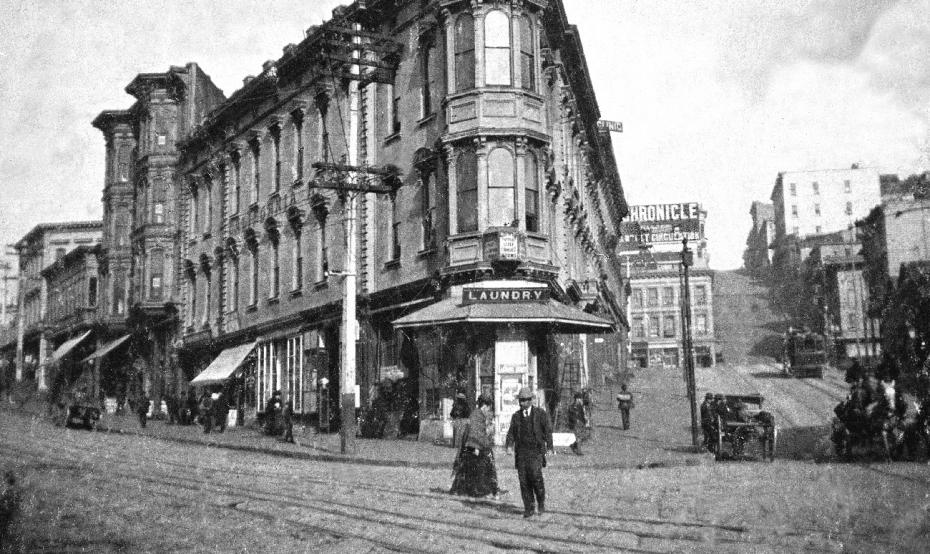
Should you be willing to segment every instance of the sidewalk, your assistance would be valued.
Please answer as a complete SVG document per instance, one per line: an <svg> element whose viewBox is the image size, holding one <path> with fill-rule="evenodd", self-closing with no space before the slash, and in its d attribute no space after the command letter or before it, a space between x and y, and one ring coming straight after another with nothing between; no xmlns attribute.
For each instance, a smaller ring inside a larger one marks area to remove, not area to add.
<svg viewBox="0 0 930 554"><path fill-rule="evenodd" d="M562 469L597 469L659 467L702 464L709 460L708 456L690 452L689 416L683 385L669 371L647 373L650 378L631 383L636 405L632 412L630 431L622 431L621 417L614 400L617 391L604 390L596 401L593 419L595 428L592 440L583 446L584 456L576 456L567 448L558 448L552 467ZM340 454L340 437L338 433L317 433L315 429L296 426L294 432L296 443L286 443L278 437L264 436L259 429L248 426L229 428L223 433L204 434L200 426L169 425L160 420L150 420L145 428L141 428L136 417L129 415L103 414L96 431L150 437L182 443L205 445L225 449L263 453L301 459L369 465L404 467L441 468L450 467L457 453L449 446L407 439L389 440L356 438L354 454ZM45 417L39 406L31 403L11 409L6 403L2 411ZM503 448L499 446L495 453L498 465L510 465Z"/></svg>

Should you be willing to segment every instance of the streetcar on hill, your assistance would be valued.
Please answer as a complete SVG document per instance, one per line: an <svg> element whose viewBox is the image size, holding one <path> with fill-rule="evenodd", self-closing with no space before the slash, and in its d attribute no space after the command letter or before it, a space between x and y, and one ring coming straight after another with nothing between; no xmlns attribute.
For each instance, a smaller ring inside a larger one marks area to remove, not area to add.
<svg viewBox="0 0 930 554"><path fill-rule="evenodd" d="M803 378L822 378L827 361L826 343L823 336L817 333L789 328L784 337L782 358L784 373L788 376Z"/></svg>

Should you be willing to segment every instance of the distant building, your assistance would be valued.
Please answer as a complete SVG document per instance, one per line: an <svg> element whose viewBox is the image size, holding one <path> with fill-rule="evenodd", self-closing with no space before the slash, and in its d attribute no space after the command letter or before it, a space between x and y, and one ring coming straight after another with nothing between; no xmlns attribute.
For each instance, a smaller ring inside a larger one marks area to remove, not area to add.
<svg viewBox="0 0 930 554"><path fill-rule="evenodd" d="M878 171L870 168L860 168L856 165L849 169L814 170L808 171L788 171L779 173L770 198L773 203L776 241L782 237L789 235L801 237L826 234L850 228L856 220L864 217L881 202L881 185Z"/></svg>
<svg viewBox="0 0 930 554"><path fill-rule="evenodd" d="M630 206L631 220L622 224L620 257L623 261L630 285L628 317L630 322L630 366L659 369L681 367L683 326L681 254L683 238L689 238L689 246L694 252L694 264L690 269L691 320L695 362L699 366L715 365L716 347L713 313L713 273L709 268L709 260L704 232L706 213L697 203Z"/></svg>
<svg viewBox="0 0 930 554"><path fill-rule="evenodd" d="M771 265L772 257L771 246L775 238L775 213L773 205L757 201L753 201L750 211L752 219L752 226L746 242L746 249L743 256L744 268L757 275L763 274Z"/></svg>
<svg viewBox="0 0 930 554"><path fill-rule="evenodd" d="M80 246L91 246L101 242L102 226L100 221L82 222L50 223L37 225L14 245L19 258L19 281L17 334L15 345L15 380L20 381L26 378L35 379L39 390L44 391L47 387L44 371L47 358L56 346L52 340L51 331L46 325L49 296L48 282L41 273L44 269L64 258L72 250ZM5 343L0 349L7 350L11 347Z"/></svg>

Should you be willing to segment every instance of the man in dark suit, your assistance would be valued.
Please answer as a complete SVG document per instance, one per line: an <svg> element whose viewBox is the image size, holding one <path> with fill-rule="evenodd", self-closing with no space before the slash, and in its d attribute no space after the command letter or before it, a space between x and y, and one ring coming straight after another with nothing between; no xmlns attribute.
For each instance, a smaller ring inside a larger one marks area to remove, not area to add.
<svg viewBox="0 0 930 554"><path fill-rule="evenodd" d="M512 447L515 453L515 465L518 475L524 507L524 518L531 517L535 513L542 514L545 510L545 490L542 469L546 464L545 455L547 450L554 452L551 426L548 415L544 410L532 405L534 395L529 387L522 387L518 395L520 409L512 416L506 440L506 450L509 455Z"/></svg>

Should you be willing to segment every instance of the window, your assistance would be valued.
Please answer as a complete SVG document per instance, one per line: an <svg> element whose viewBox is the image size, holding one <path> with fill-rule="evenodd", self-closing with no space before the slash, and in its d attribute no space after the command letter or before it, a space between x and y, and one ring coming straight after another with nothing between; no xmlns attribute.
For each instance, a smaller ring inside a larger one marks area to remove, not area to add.
<svg viewBox="0 0 930 554"><path fill-rule="evenodd" d="M230 267L229 278L230 279L229 296L229 311L234 312L238 310L239 290L240 275L239 272L239 256L229 256Z"/></svg>
<svg viewBox="0 0 930 554"><path fill-rule="evenodd" d="M198 226L198 198L196 192L193 188L190 192L188 205L189 211L189 230L190 238L193 239L196 234Z"/></svg>
<svg viewBox="0 0 930 554"><path fill-rule="evenodd" d="M526 230L532 232L539 232L539 179L537 158L533 152L528 152L524 158L525 170L524 168L525 190L525 216Z"/></svg>
<svg viewBox="0 0 930 554"><path fill-rule="evenodd" d="M128 246L129 242L129 223L127 214L123 213L116 216L115 225L115 242L117 247L121 247Z"/></svg>
<svg viewBox="0 0 930 554"><path fill-rule="evenodd" d="M708 330L707 321L707 314L695 314L695 323L694 325L696 334L703 335L707 334L707 328Z"/></svg>
<svg viewBox="0 0 930 554"><path fill-rule="evenodd" d="M705 305L707 302L707 290L705 285L696 285L694 289L694 303L697 305Z"/></svg>
<svg viewBox="0 0 930 554"><path fill-rule="evenodd" d="M792 205L791 208L791 215L794 217L798 217L798 209L797 205Z"/></svg>
<svg viewBox="0 0 930 554"><path fill-rule="evenodd" d="M461 91L472 89L475 85L474 24L473 16L466 13L460 15L456 21L454 30L455 54L455 91Z"/></svg>
<svg viewBox="0 0 930 554"><path fill-rule="evenodd" d="M123 145L119 147L117 157L117 177L119 181L125 182L129 180L129 168L131 152L129 145Z"/></svg>
<svg viewBox="0 0 930 554"><path fill-rule="evenodd" d="M87 303L88 307L95 307L97 303L97 293L98 281L96 277L90 277L88 281L88 297Z"/></svg>
<svg viewBox="0 0 930 554"><path fill-rule="evenodd" d="M649 337L659 337L659 316L649 316Z"/></svg>
<svg viewBox="0 0 930 554"><path fill-rule="evenodd" d="M287 398L292 404L293 411L296 413L302 413L304 409L303 404L304 390L303 373L303 335L298 336L287 339L286 345L285 369L287 385Z"/></svg>
<svg viewBox="0 0 930 554"><path fill-rule="evenodd" d="M477 158L474 150L468 149L461 153L456 161L457 217L457 233L477 231L478 227L477 200L478 196L477 185Z"/></svg>
<svg viewBox="0 0 930 554"><path fill-rule="evenodd" d="M819 190L819 183L815 181L815 182L812 183L812 191L814 195L819 195L820 191Z"/></svg>
<svg viewBox="0 0 930 554"><path fill-rule="evenodd" d="M674 316L664 316L663 319L663 337L668 338L672 338L676 336L676 320Z"/></svg>
<svg viewBox="0 0 930 554"><path fill-rule="evenodd" d="M790 195L792 196L796 196L797 192L796 183L790 183L789 187Z"/></svg>
<svg viewBox="0 0 930 554"><path fill-rule="evenodd" d="M251 143L251 160L252 178L250 194L250 204L255 204L258 202L260 187L260 145L257 139Z"/></svg>
<svg viewBox="0 0 930 554"><path fill-rule="evenodd" d="M850 180L844 180L844 192L847 193L851 193L851 184Z"/></svg>
<svg viewBox="0 0 930 554"><path fill-rule="evenodd" d="M205 272L203 282L204 280L204 300L202 316L202 326L207 326L209 323L209 315L212 296L212 281L210 272Z"/></svg>
<svg viewBox="0 0 930 554"><path fill-rule="evenodd" d="M259 262L258 260L259 250L258 245L256 244L251 248L250 263L249 305L254 307L257 303L258 297Z"/></svg>
<svg viewBox="0 0 930 554"><path fill-rule="evenodd" d="M212 184L209 179L205 179L204 181L203 194L202 192L204 208L203 227L202 231L205 235L211 233L212 223Z"/></svg>
<svg viewBox="0 0 930 554"><path fill-rule="evenodd" d="M188 311L186 319L188 326L193 326L196 310L196 277L191 273L187 285L187 294L189 299L188 306Z"/></svg>
<svg viewBox="0 0 930 554"><path fill-rule="evenodd" d="M673 306L675 298L674 291L674 287L664 287L662 297L663 302L663 306Z"/></svg>
<svg viewBox="0 0 930 554"><path fill-rule="evenodd" d="M231 156L232 170L232 193L230 199L230 214L233 215L238 214L241 197L241 159L238 152L234 152Z"/></svg>
<svg viewBox="0 0 930 554"><path fill-rule="evenodd" d="M292 290L296 291L302 289L302 270L303 266L302 247L302 228L299 226L294 226L294 234L292 258L294 263L292 274Z"/></svg>
<svg viewBox="0 0 930 554"><path fill-rule="evenodd" d="M485 45L485 84L492 85L511 85L511 69L510 46L511 42L509 17L502 11L498 10L491 10L485 17L485 33L484 37Z"/></svg>
<svg viewBox="0 0 930 554"><path fill-rule="evenodd" d="M487 226L509 226L515 221L514 168L513 157L510 151L504 148L495 148L488 157L488 200L487 211L488 217Z"/></svg>
<svg viewBox="0 0 930 554"><path fill-rule="evenodd" d="M815 204L814 207L814 211L816 216L820 216L821 214L820 204Z"/></svg>
<svg viewBox="0 0 930 554"><path fill-rule="evenodd" d="M295 112L294 119L294 137L295 153L294 166L292 171L294 180L302 181L303 177L304 154L303 133L302 127L303 119L301 112Z"/></svg>
<svg viewBox="0 0 930 554"><path fill-rule="evenodd" d="M644 321L643 317L633 317L633 336L637 338L645 338L645 332Z"/></svg>
<svg viewBox="0 0 930 554"><path fill-rule="evenodd" d="M59 261L63 258L64 258L67 252L66 248L62 247L58 247L55 251L55 261Z"/></svg>
<svg viewBox="0 0 930 554"><path fill-rule="evenodd" d="M152 221L156 224L161 224L165 223L165 206L167 199L167 186L163 180L159 179L155 181L153 188L153 206Z"/></svg>
<svg viewBox="0 0 930 554"><path fill-rule="evenodd" d="M163 249L153 249L149 254L148 266L149 268L149 301L160 302L163 298L163 284L165 260L165 255Z"/></svg>
<svg viewBox="0 0 930 554"><path fill-rule="evenodd" d="M422 37L420 45L420 58L419 62L420 80L420 118L423 118L433 113L431 94L431 74L430 69L431 61L435 51L432 37Z"/></svg>
<svg viewBox="0 0 930 554"><path fill-rule="evenodd" d="M421 223L422 237L421 249L426 250L435 247L435 239L433 230L435 210L436 182L434 172L430 171L426 176L425 182L421 180L421 208L423 215Z"/></svg>
<svg viewBox="0 0 930 554"><path fill-rule="evenodd" d="M391 201L391 238L389 259L395 261L400 259L401 253L400 230L401 220L399 212L400 208L397 196L389 201Z"/></svg>
<svg viewBox="0 0 930 554"><path fill-rule="evenodd" d="M648 307L655 307L659 305L658 296L658 288L649 288L647 292L648 294Z"/></svg>
<svg viewBox="0 0 930 554"><path fill-rule="evenodd" d="M631 296L632 300L632 308L644 308L644 293L643 289L634 289Z"/></svg>
<svg viewBox="0 0 930 554"><path fill-rule="evenodd" d="M271 239L271 264L272 268L271 283L269 294L269 298L276 298L279 296L280 282L280 255L279 240L275 239Z"/></svg>
<svg viewBox="0 0 930 554"><path fill-rule="evenodd" d="M848 215L852 215L853 211L853 207L852 202L846 202L845 213Z"/></svg>
<svg viewBox="0 0 930 554"><path fill-rule="evenodd" d="M520 18L520 40L521 62L521 87L526 90L535 91L535 69L534 40L535 36L533 24L531 19L525 15Z"/></svg>
<svg viewBox="0 0 930 554"><path fill-rule="evenodd" d="M316 281L320 282L326 279L326 275L328 271L328 257L325 218L323 219L318 219L318 228L316 248Z"/></svg>
<svg viewBox="0 0 930 554"><path fill-rule="evenodd" d="M281 168L280 149L281 130L279 125L275 125L270 130L272 138L273 170L273 192L276 193L280 191Z"/></svg>
<svg viewBox="0 0 930 554"><path fill-rule="evenodd" d="M849 312L847 315L847 331L854 332L858 331L858 318L856 312Z"/></svg>

